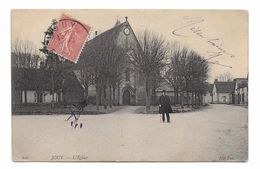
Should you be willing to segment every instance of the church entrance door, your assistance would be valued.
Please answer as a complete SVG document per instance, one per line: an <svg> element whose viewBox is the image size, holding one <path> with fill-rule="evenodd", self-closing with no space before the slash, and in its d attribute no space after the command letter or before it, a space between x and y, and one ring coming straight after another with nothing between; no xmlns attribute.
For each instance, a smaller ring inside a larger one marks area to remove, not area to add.
<svg viewBox="0 0 260 169"><path fill-rule="evenodd" d="M123 104L126 105L130 105L130 94L129 90L125 90L123 94Z"/></svg>

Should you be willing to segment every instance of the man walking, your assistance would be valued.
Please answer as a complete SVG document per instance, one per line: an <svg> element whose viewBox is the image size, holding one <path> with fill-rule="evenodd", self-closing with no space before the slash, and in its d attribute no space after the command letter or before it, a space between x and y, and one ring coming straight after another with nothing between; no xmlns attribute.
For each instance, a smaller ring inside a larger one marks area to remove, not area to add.
<svg viewBox="0 0 260 169"><path fill-rule="evenodd" d="M159 99L159 113L163 114L162 115L162 119L164 123L165 121L165 113L166 115L167 121L169 124L170 120L170 116L169 113L173 112L170 104L170 100L169 96L168 96L164 93L167 91L163 90L163 92Z"/></svg>

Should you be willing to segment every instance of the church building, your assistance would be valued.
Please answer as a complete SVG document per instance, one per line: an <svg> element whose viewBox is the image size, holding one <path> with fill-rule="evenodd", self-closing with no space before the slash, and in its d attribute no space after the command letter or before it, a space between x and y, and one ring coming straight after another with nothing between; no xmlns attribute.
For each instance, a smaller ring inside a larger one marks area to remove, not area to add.
<svg viewBox="0 0 260 169"><path fill-rule="evenodd" d="M126 16L124 23L117 20L116 24L110 29L100 34L95 33L95 37L87 42L76 65L76 67L74 71L80 82L81 73L84 68L87 56L91 51L95 50L99 50L103 46L107 46L108 49L112 46L119 47L130 51L133 50L140 50L140 45L133 30L128 21ZM124 105L145 105L145 93L144 82L143 78L140 74L133 66L129 61L125 67L122 73L123 77L122 81L115 91L115 99L117 104ZM96 88L95 84L88 86L88 96L94 98L95 98L96 94ZM103 47L101 50L107 50ZM108 90L106 95L108 96ZM84 85L81 86L84 87ZM126 56L121 56L124 57Z"/></svg>

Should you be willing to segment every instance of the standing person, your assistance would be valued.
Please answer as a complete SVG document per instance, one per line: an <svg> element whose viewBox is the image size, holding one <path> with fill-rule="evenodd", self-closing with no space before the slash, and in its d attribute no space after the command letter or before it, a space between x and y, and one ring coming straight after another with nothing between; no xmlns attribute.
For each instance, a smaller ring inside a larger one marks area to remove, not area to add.
<svg viewBox="0 0 260 169"><path fill-rule="evenodd" d="M164 93L167 91L163 90L163 92L159 99L159 110L161 114L162 112L162 119L164 123L165 121L165 113L166 115L167 121L169 124L170 120L170 116L169 113L173 112L170 104L170 100L169 96L168 96Z"/></svg>

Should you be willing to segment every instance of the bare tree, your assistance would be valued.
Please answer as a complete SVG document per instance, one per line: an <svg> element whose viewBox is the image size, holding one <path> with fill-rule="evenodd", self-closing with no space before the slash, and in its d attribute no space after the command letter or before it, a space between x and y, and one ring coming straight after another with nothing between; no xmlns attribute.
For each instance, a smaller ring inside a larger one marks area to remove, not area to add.
<svg viewBox="0 0 260 169"><path fill-rule="evenodd" d="M125 50L120 47L117 47L113 52L111 56L109 71L109 96L109 104L111 108L113 103L113 105L116 105L115 100L115 93L117 87L118 89L118 97L117 95L118 100L118 104L119 104L120 92L120 85L123 79L124 70L126 69L127 59L126 53Z"/></svg>
<svg viewBox="0 0 260 169"><path fill-rule="evenodd" d="M204 59L197 53L193 51L191 57L190 56L191 74L191 80L190 91L192 92L192 96L193 98L193 94L195 98L195 104L201 106L202 104L202 95L205 94L205 93L207 89L207 83L206 81L208 77L208 70L209 72L208 62ZM192 99L192 105L194 104ZM198 103L197 101L198 99Z"/></svg>
<svg viewBox="0 0 260 169"><path fill-rule="evenodd" d="M37 68L39 67L39 63L44 60L44 58L40 56L40 54L34 45L31 41L25 41L18 39L17 39L12 42L11 50L12 56L12 67L21 68Z"/></svg>
<svg viewBox="0 0 260 169"><path fill-rule="evenodd" d="M99 110L99 106L100 100L106 110L107 106L112 107L112 105L116 105L115 102L115 97L116 89L117 87L119 92L120 88L120 85L122 81L122 75L125 69L126 57L125 49L122 48L117 45L112 43L110 38L103 38L102 40L100 39L87 43L86 49L83 53L85 56L81 63L86 64L82 67L89 67L83 70L85 75L85 81L88 85L90 80L95 84L96 88L96 102L97 110Z"/></svg>
<svg viewBox="0 0 260 169"><path fill-rule="evenodd" d="M160 36L150 31L146 30L138 36L138 40L140 44L140 51L134 50L130 53L129 54L129 59L130 61L139 72L143 75L145 83L146 103L146 111L150 110L151 99L152 89L152 83L157 76L156 75L162 70L165 65L164 58L165 60L168 51L167 44L165 40Z"/></svg>
<svg viewBox="0 0 260 169"><path fill-rule="evenodd" d="M175 43L172 45L172 49L170 53L170 60L171 60L169 69L168 70L166 73L166 78L174 88L175 94L175 100L177 104L180 103L182 107L183 106L183 102L184 92L186 90L187 86L186 86L190 67L187 66L188 62L189 52L188 48L184 47L181 47L179 44ZM179 93L180 95L180 101L179 98Z"/></svg>
<svg viewBox="0 0 260 169"><path fill-rule="evenodd" d="M40 55L33 43L29 41L24 41L19 39L15 39L17 40L12 41L11 50L11 63L12 69L20 68L21 69L25 69L23 68L29 69L25 72L31 72L31 69L34 69L39 68L40 64L40 62L44 60L44 58L40 56ZM25 87L24 92L24 98L25 106L27 103L27 91ZM19 70L22 71L24 70Z"/></svg>
<svg viewBox="0 0 260 169"><path fill-rule="evenodd" d="M169 68L166 73L166 78L174 88L175 94L175 99L183 108L184 104L184 96L186 91L186 102L189 107L190 99L190 92L192 96L192 106L193 104L193 96L195 96L195 102L197 105L197 97L199 101L198 103L201 103L202 99L201 98L202 94L205 92L206 88L206 82L208 75L208 63L198 54L192 50L190 50L186 47L182 47L181 48L179 44L175 44L172 46L172 50L170 54L171 61L169 65ZM179 98L179 93L180 95L180 101Z"/></svg>
<svg viewBox="0 0 260 169"><path fill-rule="evenodd" d="M230 72L226 72L221 74L220 74L215 77L215 79L217 79L219 81L228 82L233 80L233 77L231 73Z"/></svg>

